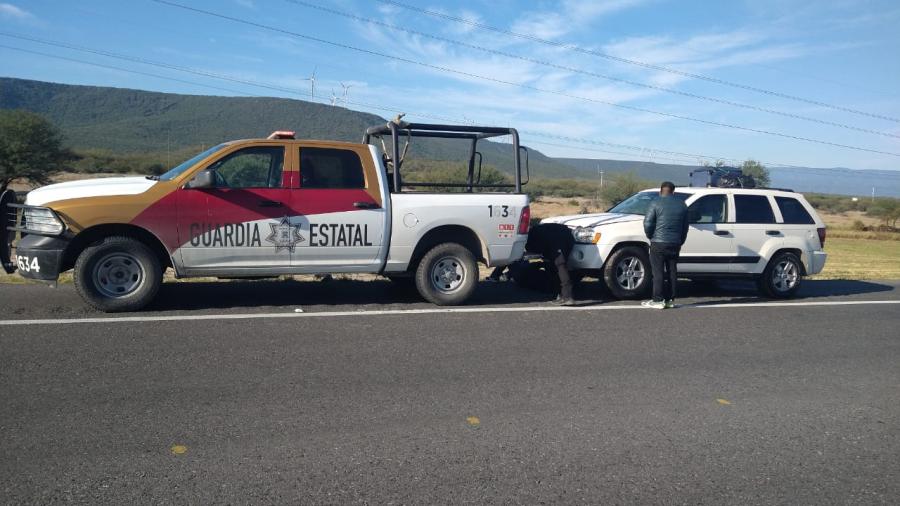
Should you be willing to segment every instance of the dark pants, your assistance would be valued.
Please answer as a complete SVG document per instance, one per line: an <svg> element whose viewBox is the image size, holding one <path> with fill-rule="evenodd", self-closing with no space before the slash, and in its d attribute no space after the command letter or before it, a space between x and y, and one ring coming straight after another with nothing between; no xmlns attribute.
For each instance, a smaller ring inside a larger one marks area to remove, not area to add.
<svg viewBox="0 0 900 506"><path fill-rule="evenodd" d="M677 261L680 251L680 244L670 243L652 242L650 249L650 260L652 269L653 283L653 301L673 300L675 297L677 278Z"/></svg>
<svg viewBox="0 0 900 506"><path fill-rule="evenodd" d="M560 284L560 298L565 299L573 299L573 287L570 275L566 264L567 256L562 251L558 251L553 261Z"/></svg>

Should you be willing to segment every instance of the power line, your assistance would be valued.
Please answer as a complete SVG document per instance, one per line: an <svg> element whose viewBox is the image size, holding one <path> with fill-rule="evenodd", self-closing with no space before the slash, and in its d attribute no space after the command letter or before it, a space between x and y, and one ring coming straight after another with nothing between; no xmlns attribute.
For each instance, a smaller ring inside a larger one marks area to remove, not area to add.
<svg viewBox="0 0 900 506"><path fill-rule="evenodd" d="M681 96L784 117L795 119L876 135L900 139L900 135L830 121L754 105L737 102L731 100L707 96L656 85L616 77L553 62L525 56L412 29L370 18L300 0L285 0L286 2L354 20L434 40L491 54L551 68L605 80Z"/></svg>
<svg viewBox="0 0 900 506"><path fill-rule="evenodd" d="M755 133L864 152L900 157L900 153L889 152L784 133L703 119L627 105L573 94L557 90L551 90L482 75L379 52L374 50L357 47L349 44L336 42L267 25L189 6L166 0L151 0L155 2L210 16L256 27L261 29L337 47L440 71L511 86L588 102L596 103L631 111L650 114L714 126Z"/></svg>
<svg viewBox="0 0 900 506"><path fill-rule="evenodd" d="M722 79L684 71L631 59L620 57L599 51L581 47L575 44L553 41L536 36L496 27L468 19L436 11L421 8L394 0L374 0L415 12L464 24L481 29L558 48L569 50L627 64L672 74L763 94L835 110L888 121L900 123L900 119L892 117L836 105L766 89L729 81Z"/></svg>
<svg viewBox="0 0 900 506"><path fill-rule="evenodd" d="M171 77L150 73L109 65L103 64L52 54L45 53L17 47L0 44L0 48L62 60L76 63L89 65L107 69L125 72L177 82L190 85L250 96L257 96L246 92L211 85L203 84Z"/></svg>
<svg viewBox="0 0 900 506"><path fill-rule="evenodd" d="M609 146L638 152L641 157L645 152L655 156L666 154L697 159L724 160L740 163L741 159L705 154L687 153L643 146L637 146L591 139L564 136L545 132L524 130L519 133L525 136L554 139L581 144L600 146ZM161 75L46 53L5 45L0 45L3 48L46 57L88 65L167 80L265 99L265 96L231 89L208 85ZM273 89L305 98L309 97L309 93L276 86L268 83L242 79L233 79L229 76L208 73L184 67L172 68L165 64L145 60L138 63L214 78L267 89ZM454 123L467 124L471 121L451 117L420 112L407 111L407 115ZM393 115L402 109L395 107L356 101L347 101L348 104L379 110L390 111ZM608 152L603 150L543 142L531 141L528 143L543 144L580 150ZM762 161L765 165L794 168L804 168L801 166L771 161ZM328 101L327 97L315 96L314 98L323 104ZM114 58L125 57L114 53L102 55Z"/></svg>

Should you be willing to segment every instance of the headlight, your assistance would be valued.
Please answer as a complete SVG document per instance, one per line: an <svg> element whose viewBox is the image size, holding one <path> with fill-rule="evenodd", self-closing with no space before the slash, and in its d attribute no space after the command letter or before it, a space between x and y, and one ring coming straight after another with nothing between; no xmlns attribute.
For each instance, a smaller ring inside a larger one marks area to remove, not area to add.
<svg viewBox="0 0 900 506"><path fill-rule="evenodd" d="M56 214L51 209L39 207L24 207L23 211L24 215L24 224L23 228L25 232L49 235L61 235L66 227Z"/></svg>
<svg viewBox="0 0 900 506"><path fill-rule="evenodd" d="M593 228L587 227L577 227L573 232L576 241L580 243L591 244L595 244L599 242L601 235L599 232L595 232Z"/></svg>

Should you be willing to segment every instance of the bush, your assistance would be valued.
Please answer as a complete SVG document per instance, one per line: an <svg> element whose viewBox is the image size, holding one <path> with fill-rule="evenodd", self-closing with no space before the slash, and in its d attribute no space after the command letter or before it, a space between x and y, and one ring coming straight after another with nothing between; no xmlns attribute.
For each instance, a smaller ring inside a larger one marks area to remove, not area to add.
<svg viewBox="0 0 900 506"><path fill-rule="evenodd" d="M864 223L860 220L855 220L851 226L852 230L859 231L867 231L868 229Z"/></svg>
<svg viewBox="0 0 900 506"><path fill-rule="evenodd" d="M649 187L654 186L652 182L642 179L631 173L624 173L615 178L611 183L602 189L601 194L603 200L614 206L636 193Z"/></svg>

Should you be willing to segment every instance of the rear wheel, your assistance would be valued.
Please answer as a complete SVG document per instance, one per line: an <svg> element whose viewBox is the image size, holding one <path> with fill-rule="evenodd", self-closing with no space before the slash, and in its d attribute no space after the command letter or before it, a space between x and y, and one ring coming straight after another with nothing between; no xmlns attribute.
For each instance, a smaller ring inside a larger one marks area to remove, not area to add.
<svg viewBox="0 0 900 506"><path fill-rule="evenodd" d="M801 286L802 278L802 263L796 254L786 252L777 254L769 263L758 281L759 290L764 296L772 298L790 298L794 296Z"/></svg>
<svg viewBox="0 0 900 506"><path fill-rule="evenodd" d="M614 297L621 299L635 299L643 297L648 291L651 280L651 273L649 257L646 249L638 246L626 246L615 251L606 262L603 273L606 286Z"/></svg>
<svg viewBox="0 0 900 506"><path fill-rule="evenodd" d="M74 283L79 294L88 304L97 309L106 312L136 311L144 307L153 300L162 282L162 267L156 254L145 244L133 238L121 236L112 236L104 239L86 248L79 256L76 262L74 272Z"/></svg>
<svg viewBox="0 0 900 506"><path fill-rule="evenodd" d="M416 287L423 298L437 305L459 305L464 303L474 291L478 281L479 271L474 255L465 247L456 243L442 243L434 247L426 253L420 262L416 270L415 279Z"/></svg>

